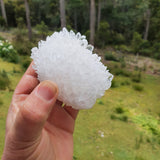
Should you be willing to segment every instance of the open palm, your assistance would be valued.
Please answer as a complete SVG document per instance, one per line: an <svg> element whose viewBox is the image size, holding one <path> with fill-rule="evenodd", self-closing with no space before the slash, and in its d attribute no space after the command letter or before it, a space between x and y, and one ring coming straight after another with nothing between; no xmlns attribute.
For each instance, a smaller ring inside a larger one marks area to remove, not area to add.
<svg viewBox="0 0 160 160"><path fill-rule="evenodd" d="M55 84L49 81L45 81L41 83L37 80L37 76L33 69L31 64L18 85L15 90L9 110L6 125L6 131L5 146L3 155L2 160L45 160L72 160L73 152L73 135L75 120L77 116L78 111L68 106L62 107L62 102L57 100L58 90Z"/></svg>

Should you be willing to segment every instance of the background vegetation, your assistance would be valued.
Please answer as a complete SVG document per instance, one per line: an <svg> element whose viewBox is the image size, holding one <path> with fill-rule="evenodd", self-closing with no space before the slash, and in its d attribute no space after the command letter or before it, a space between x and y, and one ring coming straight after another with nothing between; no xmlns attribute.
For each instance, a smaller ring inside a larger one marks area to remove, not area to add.
<svg viewBox="0 0 160 160"><path fill-rule="evenodd" d="M76 32L80 32L86 36L90 43L95 45L95 52L99 54L102 58L102 62L109 67L110 72L114 74L114 78L111 89L106 92L105 96L98 100L92 109L81 111L78 117L74 137L74 160L132 160L159 160L160 154L160 65L160 0L46 0L0 0L1 11L0 16L0 158L3 150L5 131L5 120L13 92L18 82L31 61L29 57L31 48L35 46L40 39L45 39L47 35L51 35L55 31L59 31L63 26L72 29Z"/></svg>

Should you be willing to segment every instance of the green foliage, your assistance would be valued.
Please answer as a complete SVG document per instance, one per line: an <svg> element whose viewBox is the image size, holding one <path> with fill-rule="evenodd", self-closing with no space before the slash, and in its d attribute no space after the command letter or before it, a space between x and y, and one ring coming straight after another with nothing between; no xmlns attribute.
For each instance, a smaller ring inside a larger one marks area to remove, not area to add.
<svg viewBox="0 0 160 160"><path fill-rule="evenodd" d="M141 36L138 32L136 32L133 34L133 38L131 43L133 51L135 54L138 53L141 48L141 46L143 42L143 40Z"/></svg>
<svg viewBox="0 0 160 160"><path fill-rule="evenodd" d="M128 116L124 115L119 115L111 114L110 118L113 120L121 120L119 121L127 122L128 120Z"/></svg>
<svg viewBox="0 0 160 160"><path fill-rule="evenodd" d="M132 75L131 80L132 78L132 81L137 83L141 82L142 76L141 71L137 71L139 72L134 72Z"/></svg>
<svg viewBox="0 0 160 160"><path fill-rule="evenodd" d="M16 21L17 27L21 16L21 21L23 18L23 22L24 21L26 17L25 10L24 1L20 0L15 0L13 3L15 4L10 3L10 4L14 10L14 17L16 20Z"/></svg>
<svg viewBox="0 0 160 160"><path fill-rule="evenodd" d="M100 99L98 99L97 102L98 104L103 105L104 105L104 102Z"/></svg>
<svg viewBox="0 0 160 160"><path fill-rule="evenodd" d="M130 82L127 80L124 81L120 83L122 84L120 85L125 86L126 85L130 85Z"/></svg>
<svg viewBox="0 0 160 160"><path fill-rule="evenodd" d="M149 48L142 48L144 49L140 49L139 52L141 55L148 56L152 57L153 50Z"/></svg>
<svg viewBox="0 0 160 160"><path fill-rule="evenodd" d="M126 63L124 59L124 57L122 57L120 58L121 68L125 68L126 67Z"/></svg>
<svg viewBox="0 0 160 160"><path fill-rule="evenodd" d="M121 114L125 112L123 108L121 107L117 107L115 110L116 113Z"/></svg>
<svg viewBox="0 0 160 160"><path fill-rule="evenodd" d="M132 86L123 86L119 85L119 87L115 89L108 90L102 99L105 105L101 105L97 103L95 105L92 109L88 110L82 110L79 114L75 128L74 137L74 159L97 159L109 160L113 159L118 160L158 160L160 155L159 146L160 148L159 141L160 142L155 130L153 129L159 130L159 116L156 114L159 113L158 107L160 106L159 98L160 82L160 77L158 76L149 75L145 74L145 78L141 80L146 91L142 92L134 92ZM3 151L4 144L5 126L5 121L8 108L13 92L8 92L8 90L4 90L0 92L0 97L3 101L3 105L0 106L0 116L1 114L0 123L0 158ZM13 74L13 66L17 70L21 70L20 65L6 62L0 58L0 69L4 68L7 72L9 77L12 82L10 87L14 88L20 79L23 73L19 73ZM115 76L114 80L115 79L118 84L126 80L130 82L128 77L120 76ZM120 67L120 62L111 62L106 65L113 65L113 69ZM139 118L138 122L133 120L133 119L142 114L146 117L153 116L149 119ZM116 113L114 109L118 107L122 107L125 112L121 114ZM144 125L148 125L148 123L155 128L150 130L146 129ZM104 132L104 137L101 137L98 131L100 130ZM139 149L136 149L136 137L137 139L137 145L140 141L140 145ZM115 120L110 119L112 114ZM140 134L142 131L142 141L140 135ZM28 59L23 56L22 59ZM130 56L126 55L126 59ZM151 130L155 133L153 135ZM155 121L156 125L152 122Z"/></svg>
<svg viewBox="0 0 160 160"><path fill-rule="evenodd" d="M160 132L159 123L157 119L151 116L143 115L145 114L142 114L138 115L132 119L133 121L134 122L139 124L140 125L149 132L152 133L152 134L157 136L160 135Z"/></svg>
<svg viewBox="0 0 160 160"><path fill-rule="evenodd" d="M77 160L79 159L75 156L73 156L73 160Z"/></svg>
<svg viewBox="0 0 160 160"><path fill-rule="evenodd" d="M121 75L127 77L131 77L132 76L132 72L129 71L121 68L114 68L116 69L111 69L111 72L115 75Z"/></svg>
<svg viewBox="0 0 160 160"><path fill-rule="evenodd" d="M111 88L115 88L119 87L118 83L113 79L112 81Z"/></svg>
<svg viewBox="0 0 160 160"><path fill-rule="evenodd" d="M128 116L126 114L126 110L123 110L125 109L120 106L119 106L115 108L114 113L116 114L111 114L110 117L112 120L119 120L125 122L129 121L128 120Z"/></svg>
<svg viewBox="0 0 160 160"><path fill-rule="evenodd" d="M14 38L13 45L16 50L18 53L18 54L23 55L30 55L31 51L31 47L32 49L35 45L34 43L28 40L27 31L25 28L20 30L18 29L17 28L14 32Z"/></svg>
<svg viewBox="0 0 160 160"><path fill-rule="evenodd" d="M126 40L125 39L124 35L120 33L114 32L113 35L113 44L116 45L124 44Z"/></svg>
<svg viewBox="0 0 160 160"><path fill-rule="evenodd" d="M0 71L0 90L4 90L10 86L10 81L7 74L5 70L1 70L3 71Z"/></svg>
<svg viewBox="0 0 160 160"><path fill-rule="evenodd" d="M1 15L0 17L0 26L6 26L6 23L3 17Z"/></svg>
<svg viewBox="0 0 160 160"><path fill-rule="evenodd" d="M31 62L31 59L25 58L24 57L24 61L23 59L21 63L23 69L26 70L29 66Z"/></svg>
<svg viewBox="0 0 160 160"><path fill-rule="evenodd" d="M154 58L159 59L160 59L160 42L156 42L155 44L154 42L152 49L154 54Z"/></svg>
<svg viewBox="0 0 160 160"><path fill-rule="evenodd" d="M100 47L104 47L112 41L110 29L109 30L110 26L107 22L101 22L99 26L98 30L96 34L96 46Z"/></svg>
<svg viewBox="0 0 160 160"><path fill-rule="evenodd" d="M18 17L16 20L17 24L17 27L20 29L25 28L25 23L23 18L22 17Z"/></svg>
<svg viewBox="0 0 160 160"><path fill-rule="evenodd" d="M12 44L7 41L4 41L0 40L0 57L1 57L5 60L9 62L18 63L19 61L19 57L16 51L12 45Z"/></svg>
<svg viewBox="0 0 160 160"><path fill-rule="evenodd" d="M132 86L134 87L133 88L137 91L143 91L144 89L144 87L142 85L136 84Z"/></svg>
<svg viewBox="0 0 160 160"><path fill-rule="evenodd" d="M119 51L126 53L131 53L132 51L132 50L129 46L123 45L118 45L120 46L115 46L116 51L117 50L121 50Z"/></svg>
<svg viewBox="0 0 160 160"><path fill-rule="evenodd" d="M47 25L42 21L41 22L41 23L36 25L36 27L35 27L38 33L39 36L40 34L41 39L45 39L48 34L49 30Z"/></svg>
<svg viewBox="0 0 160 160"><path fill-rule="evenodd" d="M118 61L116 57L111 53L113 52L107 52L105 55L105 60Z"/></svg>

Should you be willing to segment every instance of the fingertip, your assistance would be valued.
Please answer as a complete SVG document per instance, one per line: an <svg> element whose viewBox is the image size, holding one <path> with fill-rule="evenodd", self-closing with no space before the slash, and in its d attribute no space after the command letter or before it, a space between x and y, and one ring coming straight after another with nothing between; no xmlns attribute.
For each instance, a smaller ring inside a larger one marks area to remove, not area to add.
<svg viewBox="0 0 160 160"><path fill-rule="evenodd" d="M38 87L36 92L37 96L46 101L49 101L53 99L53 97L57 96L58 92L58 88L56 84L52 82L47 80L48 81L44 81L40 83Z"/></svg>

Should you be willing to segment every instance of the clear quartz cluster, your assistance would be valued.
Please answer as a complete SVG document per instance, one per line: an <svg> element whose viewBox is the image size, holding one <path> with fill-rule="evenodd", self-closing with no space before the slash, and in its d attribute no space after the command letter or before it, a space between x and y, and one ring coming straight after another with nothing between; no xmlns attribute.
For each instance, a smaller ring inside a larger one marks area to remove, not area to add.
<svg viewBox="0 0 160 160"><path fill-rule="evenodd" d="M67 105L72 107L76 109L88 109L92 107L96 101L96 99L104 95L105 91L111 86L111 82L113 78L113 75L109 73L107 69L100 61L101 58L96 54L92 53L93 49L93 45L88 45L88 41L87 41L85 36L78 33L76 34L72 31L69 32L67 29L63 28L63 30L59 32L56 32L52 35L47 37L46 41L39 41L38 46L32 49L31 57L34 61L34 65L33 67L38 75L39 81L50 80L56 83L59 89L58 99Z"/></svg>

